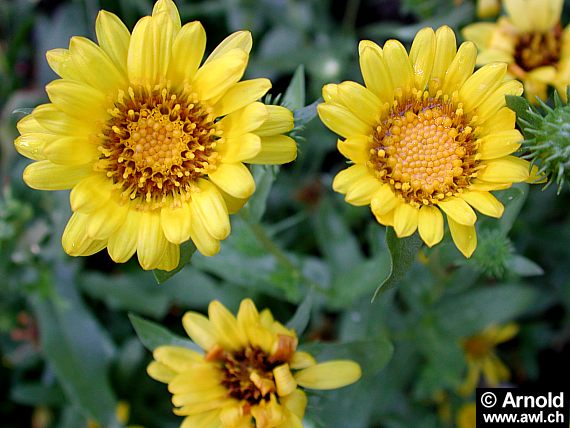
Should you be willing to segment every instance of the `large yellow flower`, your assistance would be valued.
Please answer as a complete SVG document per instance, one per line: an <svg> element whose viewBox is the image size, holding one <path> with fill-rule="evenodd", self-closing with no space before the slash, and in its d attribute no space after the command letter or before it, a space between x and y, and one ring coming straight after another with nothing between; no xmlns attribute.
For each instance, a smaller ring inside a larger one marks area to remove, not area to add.
<svg viewBox="0 0 570 428"><path fill-rule="evenodd" d="M338 150L354 164L338 174L333 181L333 189L344 194L347 202L359 206L369 205L380 224L392 226L399 237L409 236L417 230L426 244L431 247L441 241L444 231L443 211L446 215L453 240L461 252L468 258L477 246L475 224L477 217L472 207L485 215L501 217L504 207L489 191L507 188L514 182L526 181L529 177L529 163L509 155L519 148L522 136L515 128L515 114L505 106L505 94L521 94L523 85L516 81L504 81L506 64L490 64L473 73L476 57L476 46L470 42L463 43L457 51L455 35L449 27L443 26L435 32L430 28L425 28L416 35L409 56L402 44L395 40L388 40L382 48L370 41L362 41L359 46L360 66L366 87L354 82L326 85L323 89L324 103L318 106L319 118L333 131L346 139L338 141Z"/></svg>
<svg viewBox="0 0 570 428"><path fill-rule="evenodd" d="M509 380L510 374L508 369L497 356L494 350L496 346L513 338L518 333L519 329L518 325L511 323L501 326L492 325L480 333L467 339L463 342L463 346L467 362L468 369L467 376L463 383L459 389L459 393L463 395L469 395L474 391L482 373L486 384L490 387L497 387L501 382Z"/></svg>
<svg viewBox="0 0 570 428"><path fill-rule="evenodd" d="M24 180L30 187L46 190L72 189L70 199L73 214L63 234L62 242L66 253L75 256L92 254L106 247L114 262L126 262L136 251L142 268L171 270L179 264L179 244L191 239L203 255L214 255L230 232L229 214L239 210L255 190L252 174L243 163L282 164L296 158L296 142L282 134L293 129L293 115L288 109L255 102L272 87L267 79L240 80L244 73L252 43L250 32L240 31L228 36L200 66L206 45L206 35L199 21L182 26L177 9L172 0L159 0L151 15L139 20L131 34L117 16L101 10L96 23L98 45L83 37L72 37L68 49L58 49L47 52L48 63L61 78L46 86L51 103L39 106L17 124L21 135L15 143L18 152L36 161L24 171Z"/></svg>
<svg viewBox="0 0 570 428"><path fill-rule="evenodd" d="M310 354L296 350L298 341L295 333L273 319L269 310L259 313L251 299L245 299L241 303L236 319L219 301L213 301L209 307L209 319L199 313L189 312L183 318L184 328L193 341L205 350L203 354L184 348L172 346L159 347L154 352L154 360L147 369L150 376L157 380L168 384L176 414L185 416L181 428L273 428L301 428L307 400L305 393L299 387L314 389L333 389L348 385L359 380L361 373L359 365L349 360L330 361L318 364Z"/></svg>
<svg viewBox="0 0 570 428"><path fill-rule="evenodd" d="M548 85L552 85L558 89L562 96L566 96L566 87L570 82L570 27L562 30L560 20L564 0L504 0L507 16L500 17L496 23L475 23L464 28L463 34L466 39L475 42L480 50L477 63L484 64L495 61L503 61L509 64L509 75L523 81L527 98L536 104L536 96L546 100Z"/></svg>

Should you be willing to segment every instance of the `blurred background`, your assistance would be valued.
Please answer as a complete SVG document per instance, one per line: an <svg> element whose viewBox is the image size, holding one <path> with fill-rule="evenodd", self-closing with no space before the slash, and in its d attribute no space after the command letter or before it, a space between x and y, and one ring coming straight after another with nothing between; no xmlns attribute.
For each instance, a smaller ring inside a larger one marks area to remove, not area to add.
<svg viewBox="0 0 570 428"><path fill-rule="evenodd" d="M390 272L390 257L385 244L385 229L376 223L367 208L350 206L331 190L332 177L346 164L336 149L336 137L315 118L299 132L299 159L283 168L255 168L259 191L246 209L246 216L232 218L232 234L214 259L195 254L190 265L160 286L151 272L142 272L136 260L116 266L104 251L88 258L74 259L64 254L59 240L70 213L68 192L40 192L27 188L20 177L28 162L13 149L17 121L32 107L47 100L44 85L57 77L44 60L47 49L67 47L71 36L82 35L94 39L95 18L100 8L116 13L129 27L153 9L151 0L0 0L0 419L4 427L76 427L117 426L113 417L118 410L122 424L150 427L177 427L181 420L172 414L167 388L146 376L145 369L151 357L133 330L128 313L182 335L181 318L187 309L203 311L211 299L219 299L234 311L243 297L252 297L259 308L270 307L278 320L288 321L303 301L301 315L311 316L301 344L322 359L344 357L357 359L365 371L361 382L338 391L310 394L306 427L446 427L459 425L458 416L473 402L474 394L458 392L468 372L469 340L490 326L519 325L518 335L501 344L486 342L483 350L499 357L512 374L506 384L528 387L568 386L570 353L570 192L520 185L498 193L508 208L502 220L486 219L479 224L479 248L467 262L448 240L429 251L425 249L399 285L370 301L375 289ZM380 44L392 37L408 44L420 27L446 24L457 30L477 20L474 1L462 0L197 0L177 2L183 22L201 20L207 32L209 52L233 30L248 29L253 33L254 45L246 77L270 77L273 97L286 91L295 72L296 109L316 102L325 83L353 80L360 82L357 53L358 40L371 39ZM284 266L254 238L261 233L286 251L295 268Z"/></svg>

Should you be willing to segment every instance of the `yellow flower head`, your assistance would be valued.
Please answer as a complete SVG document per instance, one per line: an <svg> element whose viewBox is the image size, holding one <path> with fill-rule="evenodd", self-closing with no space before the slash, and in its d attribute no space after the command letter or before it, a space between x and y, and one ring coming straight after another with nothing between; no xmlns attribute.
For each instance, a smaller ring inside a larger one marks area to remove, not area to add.
<svg viewBox="0 0 570 428"><path fill-rule="evenodd" d="M566 87L570 82L570 30L568 26L563 31L560 25L560 19L564 0L504 0L507 16L499 18L496 23L475 23L464 28L463 34L466 39L476 43L480 51L477 64L485 64L495 61L502 61L509 64L508 74L520 80L524 83L526 97L532 102L536 103L536 97L547 99L547 85L553 85L565 97Z"/></svg>
<svg viewBox="0 0 570 428"><path fill-rule="evenodd" d="M293 128L293 113L282 107L265 105L256 101L272 87L267 79L240 80L245 71L252 42L250 33L242 30L227 37L200 66L207 42L203 26L197 21L181 26L178 10L171 0L158 0L151 15L139 19L131 34L117 16L101 10L96 21L97 44L83 37L72 37L68 49L56 49L46 53L50 66L62 78L48 84L46 88L51 103L41 105L17 124L21 135L14 144L19 152L35 161L24 170L24 180L30 187L46 190L72 189L70 199L73 214L63 234L62 243L66 252L72 256L90 255L106 247L113 261L126 262L136 251L142 268L171 270L179 264L179 244L191 239L203 255L214 255L230 232L229 214L238 211L253 193L256 185L245 163L282 164L296 158L296 143L284 134Z"/></svg>
<svg viewBox="0 0 570 428"><path fill-rule="evenodd" d="M241 303L236 319L219 301L213 301L209 306L209 319L199 313L189 312L183 318L184 328L193 341L205 350L203 354L184 348L172 346L159 347L154 352L154 360L148 367L147 371L152 378L168 384L176 414L185 416L181 428L223 427L228 428L269 428L273 427L290 428L301 428L307 400L305 393L299 387L314 389L334 389L356 382L361 376L360 366L352 361L340 360L318 364L310 354L297 350L297 338L295 333L273 319L272 315L267 309L259 313L251 299L245 299Z"/></svg>
<svg viewBox="0 0 570 428"><path fill-rule="evenodd" d="M457 428L476 428L476 406L475 402L470 402L462 405L459 409L456 418L456 424Z"/></svg>
<svg viewBox="0 0 570 428"><path fill-rule="evenodd" d="M515 128L515 114L505 106L505 94L521 94L523 85L516 81L505 82L506 64L490 64L473 73L476 57L476 46L470 42L463 43L457 51L455 35L449 27L443 26L435 32L430 28L424 28L415 36L409 55L401 43L395 40L388 40L382 48L370 41L362 41L359 46L360 66L366 87L353 82L327 85L323 88L324 103L318 106L319 118L333 131L346 139L338 141L338 150L354 164L338 174L333 181L333 189L344 194L347 202L359 206L369 205L379 223L393 227L399 237L409 236L418 229L422 239L430 247L441 241L444 231L443 211L446 215L453 240L461 252L468 258L477 246L475 224L477 217L472 207L485 215L501 217L504 207L489 191L507 188L514 182L526 181L529 177L529 163L509 155L519 148L522 136Z"/></svg>
<svg viewBox="0 0 570 428"><path fill-rule="evenodd" d="M469 395L474 391L481 375L482 374L486 384L490 387L497 387L501 382L509 380L510 374L508 369L497 356L495 352L496 346L513 338L518 333L519 329L518 325L514 323L510 323L502 326L491 326L480 333L467 339L463 343L463 347L465 354L468 368L467 377L459 389L459 393L463 395Z"/></svg>

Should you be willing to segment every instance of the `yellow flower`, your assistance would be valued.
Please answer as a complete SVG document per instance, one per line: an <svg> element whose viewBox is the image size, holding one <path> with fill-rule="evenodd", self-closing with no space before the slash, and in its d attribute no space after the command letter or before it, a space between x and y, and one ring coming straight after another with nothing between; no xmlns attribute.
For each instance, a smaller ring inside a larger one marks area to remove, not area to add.
<svg viewBox="0 0 570 428"><path fill-rule="evenodd" d="M334 389L356 382L361 376L360 365L348 360L330 361L318 364L310 354L296 350L298 340L295 333L274 320L269 310L259 313L251 299L245 299L241 303L236 319L218 300L209 304L209 319L199 313L189 312L183 318L184 328L193 341L205 350L205 355L185 348L170 346L159 347L154 352L154 361L149 365L147 371L152 378L168 384L169 391L173 393L172 401L175 406L174 413L186 417L180 427L189 428L223 427L228 428L269 428L273 427L288 428L302 427L302 420L308 399L300 387L312 389Z"/></svg>
<svg viewBox="0 0 570 428"><path fill-rule="evenodd" d="M472 207L486 215L500 218L505 207L488 191L508 188L514 183L529 179L529 163L510 155L520 147L521 134L515 128L515 114L505 106L505 94L521 94L523 85L516 81L504 81L506 64L489 64L473 74L477 49L472 42L464 42L457 51L455 35L449 27L443 26L435 32L430 28L424 28L415 36L409 55L401 43L395 40L388 40L382 48L370 41L361 41L359 47L360 65L366 87L354 82L325 85L323 91L324 103L318 106L319 115L324 124L345 139L338 141L338 150L354 164L336 175L332 189L343 194L348 203L359 206L369 205L379 223L393 227L398 237L411 236L417 229L424 242L430 247L440 242L444 233L443 211L447 216L452 238L459 249L466 257L470 257L477 245L475 225L477 217Z"/></svg>
<svg viewBox="0 0 570 428"><path fill-rule="evenodd" d="M15 143L18 152L36 161L24 170L24 180L30 187L45 190L72 189L70 199L73 214L62 237L63 248L72 256L90 255L106 247L114 262L126 262L136 251L142 268L172 270L179 264L179 245L191 239L203 255L215 255L230 232L229 214L238 211L256 189L252 176L244 163L281 164L296 158L296 142L283 134L293 129L293 113L282 107L265 105L256 101L270 89L271 83L264 78L242 81L252 43L250 32L240 31L228 36L200 66L206 45L206 35L200 22L194 21L181 26L178 10L171 0L160 0L155 4L152 14L139 20L131 34L117 16L101 10L96 21L97 44L83 37L72 37L68 49L57 49L47 52L48 63L61 78L46 86L51 103L39 106L17 124L21 135Z"/></svg>
<svg viewBox="0 0 570 428"><path fill-rule="evenodd" d="M518 333L519 327L515 323L511 323L501 326L490 326L479 334L471 337L462 342L467 362L468 370L466 379L460 387L458 392L463 395L469 395L474 391L482 373L485 383L490 387L497 387L501 382L509 380L510 374L508 369L497 356L494 349L498 344L505 342L511 339Z"/></svg>
<svg viewBox="0 0 570 428"><path fill-rule="evenodd" d="M520 80L524 83L526 97L532 102L536 103L536 98L547 99L547 85L552 85L565 97L566 87L570 82L570 26L562 30L560 20L564 0L504 0L507 16L500 17L496 23L475 23L464 28L463 34L466 39L476 43L480 51L477 61L478 65L498 61L509 63L508 74Z"/></svg>
<svg viewBox="0 0 570 428"><path fill-rule="evenodd" d="M457 414L456 419L456 424L458 428L476 428L476 405L473 401L465 404L461 406Z"/></svg>

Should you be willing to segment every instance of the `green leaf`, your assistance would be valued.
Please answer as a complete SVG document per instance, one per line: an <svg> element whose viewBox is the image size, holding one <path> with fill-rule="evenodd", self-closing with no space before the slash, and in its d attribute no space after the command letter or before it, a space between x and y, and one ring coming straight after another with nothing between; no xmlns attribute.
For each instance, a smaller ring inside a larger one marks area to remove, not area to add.
<svg viewBox="0 0 570 428"><path fill-rule="evenodd" d="M372 339L333 343L312 343L301 346L302 350L310 353L319 361L324 361L342 359L348 359L353 360L360 364L364 376L371 376L379 372L390 360L394 350L391 342L383 337L378 337Z"/></svg>
<svg viewBox="0 0 570 428"><path fill-rule="evenodd" d="M158 284L162 284L182 270L186 265L190 263L193 255L197 249L193 242L190 240L183 243L180 247L180 259L179 264L174 270L170 271L166 271L155 269L153 272L156 280Z"/></svg>
<svg viewBox="0 0 570 428"><path fill-rule="evenodd" d="M395 233L392 227L388 227L386 233L386 242L390 252L390 268L386 276L381 282L374 294L372 301L376 298L380 291L385 291L397 285L404 277L416 259L420 247L422 242L416 233L410 237L404 238L398 238Z"/></svg>
<svg viewBox="0 0 570 428"><path fill-rule="evenodd" d="M256 223L260 222L265 212L266 208L267 200L273 184L277 175L278 167L267 165L253 165L251 168L256 185L256 190L242 210L241 214L249 221Z"/></svg>
<svg viewBox="0 0 570 428"><path fill-rule="evenodd" d="M10 398L15 402L30 406L41 406L39 405L58 407L66 403L66 398L61 388L57 384L47 385L40 383L33 383L19 383L13 386L10 390Z"/></svg>
<svg viewBox="0 0 570 428"><path fill-rule="evenodd" d="M499 324L511 321L523 313L539 299L539 293L535 288L519 285L499 285L486 288L472 290L458 296L452 295L442 299L435 308L434 313L441 326L448 332L456 337L468 337L481 331L492 324Z"/></svg>
<svg viewBox="0 0 570 428"><path fill-rule="evenodd" d="M282 101L282 105L288 108L293 111L302 108L305 104L305 74L303 65L299 65L297 68L285 93Z"/></svg>
<svg viewBox="0 0 570 428"><path fill-rule="evenodd" d="M520 96L506 95L506 103L509 108L517 114L517 121L524 132L526 127L531 127L535 129L540 126L540 122L542 117L529 103L524 97ZM525 137L529 138L529 136L525 132Z"/></svg>
<svg viewBox="0 0 570 428"><path fill-rule="evenodd" d="M105 334L94 317L86 308L77 290L71 269L56 264L54 282L59 300L51 299L43 299L35 294L30 299L39 325L41 349L52 367L69 401L80 407L86 416L107 427L118 427L115 413L117 402L109 382L108 365L114 351L112 343Z"/></svg>
<svg viewBox="0 0 570 428"><path fill-rule="evenodd" d="M287 328L292 329L296 332L297 336L301 336L304 332L309 324L312 306L313 304L313 293L311 288L307 294L305 298L302 303L298 306L296 311L292 318L287 322Z"/></svg>
<svg viewBox="0 0 570 428"><path fill-rule="evenodd" d="M144 346L152 352L156 347L167 345L184 347L199 352L203 352L200 347L190 340L176 335L160 325L145 319L134 314L130 313L129 318L137 335Z"/></svg>
<svg viewBox="0 0 570 428"><path fill-rule="evenodd" d="M523 256L519 255L515 255L507 261L507 268L512 272L520 276L526 277L533 276L540 276L544 274L544 270L537 264L531 260Z"/></svg>
<svg viewBox="0 0 570 428"><path fill-rule="evenodd" d="M503 215L499 220L499 227L502 233L506 236L513 226L527 197L529 185L524 183L519 183L508 189L495 193L495 196L504 204L505 208Z"/></svg>
<svg viewBox="0 0 570 428"><path fill-rule="evenodd" d="M297 130L303 128L317 116L317 106L324 101L321 97L311 104L293 111L295 128Z"/></svg>

